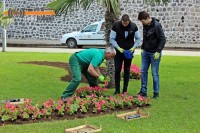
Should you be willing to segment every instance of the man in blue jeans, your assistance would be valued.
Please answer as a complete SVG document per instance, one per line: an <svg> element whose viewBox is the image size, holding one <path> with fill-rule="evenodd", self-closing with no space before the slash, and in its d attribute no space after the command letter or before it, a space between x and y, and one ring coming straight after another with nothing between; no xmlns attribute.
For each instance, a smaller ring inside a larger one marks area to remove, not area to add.
<svg viewBox="0 0 200 133"><path fill-rule="evenodd" d="M143 24L143 42L141 46L141 52L142 60L141 73L142 71L141 78L141 89L139 93L138 94L142 96L147 97L147 89L148 75L148 71L150 64L151 66L152 73L153 79L153 89L154 93L153 98L155 98L159 97L160 82L159 81L159 66L162 54L162 51L166 42L165 34L164 33L161 25L158 20L150 16L146 11L141 11L138 16L138 20Z"/></svg>

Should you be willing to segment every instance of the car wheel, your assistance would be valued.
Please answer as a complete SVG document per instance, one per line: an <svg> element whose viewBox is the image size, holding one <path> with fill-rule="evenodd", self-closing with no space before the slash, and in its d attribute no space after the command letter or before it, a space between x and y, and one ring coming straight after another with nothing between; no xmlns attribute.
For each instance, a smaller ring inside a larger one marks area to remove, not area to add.
<svg viewBox="0 0 200 133"><path fill-rule="evenodd" d="M76 40L74 39L68 39L67 42L67 46L70 48L76 48L77 44Z"/></svg>
<svg viewBox="0 0 200 133"><path fill-rule="evenodd" d="M84 46L82 45L77 45L78 48L82 48Z"/></svg>

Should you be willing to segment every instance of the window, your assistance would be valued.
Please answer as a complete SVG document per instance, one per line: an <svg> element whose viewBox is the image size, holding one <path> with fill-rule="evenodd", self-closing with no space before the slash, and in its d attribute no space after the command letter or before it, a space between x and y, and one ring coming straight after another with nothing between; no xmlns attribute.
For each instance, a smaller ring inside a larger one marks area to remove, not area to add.
<svg viewBox="0 0 200 133"><path fill-rule="evenodd" d="M100 32L101 31L105 31L106 30L105 23L104 21L101 26Z"/></svg>
<svg viewBox="0 0 200 133"><path fill-rule="evenodd" d="M96 32L97 26L99 25L89 25L89 26L82 30L82 32Z"/></svg>

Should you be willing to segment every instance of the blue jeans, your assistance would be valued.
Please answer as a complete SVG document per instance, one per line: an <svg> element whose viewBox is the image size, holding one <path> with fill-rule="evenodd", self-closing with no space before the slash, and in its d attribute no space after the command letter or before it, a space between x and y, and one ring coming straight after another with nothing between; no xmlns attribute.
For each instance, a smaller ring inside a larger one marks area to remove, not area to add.
<svg viewBox="0 0 200 133"><path fill-rule="evenodd" d="M159 92L160 87L159 78L159 66L161 58L161 53L159 59L155 60L154 58L154 54L156 53L148 52L144 50L142 54L142 58L141 75L141 88L140 93L147 94L147 90L148 76L148 71L150 64L151 66L152 73L153 79L153 88L154 94L158 94Z"/></svg>

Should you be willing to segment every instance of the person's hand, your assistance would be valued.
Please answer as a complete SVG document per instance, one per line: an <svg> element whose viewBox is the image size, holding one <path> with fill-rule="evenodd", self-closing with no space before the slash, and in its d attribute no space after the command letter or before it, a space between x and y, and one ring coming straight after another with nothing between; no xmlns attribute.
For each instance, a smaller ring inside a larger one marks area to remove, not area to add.
<svg viewBox="0 0 200 133"><path fill-rule="evenodd" d="M134 46L133 48L129 49L129 51L134 52L135 50Z"/></svg>
<svg viewBox="0 0 200 133"><path fill-rule="evenodd" d="M105 81L105 77L102 75L101 74L98 78L98 79L100 82L104 82Z"/></svg>
<svg viewBox="0 0 200 133"><path fill-rule="evenodd" d="M141 51L141 55L142 55L144 50L142 48Z"/></svg>
<svg viewBox="0 0 200 133"><path fill-rule="evenodd" d="M116 49L121 53L125 52L123 51L125 50L119 47Z"/></svg>
<svg viewBox="0 0 200 133"><path fill-rule="evenodd" d="M154 59L156 60L159 59L160 55L160 53L156 52L154 55Z"/></svg>

